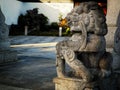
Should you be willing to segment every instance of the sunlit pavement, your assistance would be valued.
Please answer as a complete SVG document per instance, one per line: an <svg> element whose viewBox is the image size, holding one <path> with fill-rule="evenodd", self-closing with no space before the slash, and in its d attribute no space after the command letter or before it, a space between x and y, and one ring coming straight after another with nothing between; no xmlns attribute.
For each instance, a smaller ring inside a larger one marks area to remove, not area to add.
<svg viewBox="0 0 120 90"><path fill-rule="evenodd" d="M35 90L54 90L54 85L52 81L54 77L56 77L55 57L55 47L56 43L65 39L67 39L67 37L54 37L36 36L13 36L15 37L10 37L11 45L11 49L17 51L18 59L18 61L3 65L0 66L0 88L2 88L2 90L26 90L30 89Z"/></svg>

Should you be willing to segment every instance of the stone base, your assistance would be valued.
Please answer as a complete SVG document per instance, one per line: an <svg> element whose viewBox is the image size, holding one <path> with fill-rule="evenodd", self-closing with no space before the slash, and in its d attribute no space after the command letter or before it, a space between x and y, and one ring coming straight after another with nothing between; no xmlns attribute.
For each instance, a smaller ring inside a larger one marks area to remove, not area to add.
<svg viewBox="0 0 120 90"><path fill-rule="evenodd" d="M9 50L3 50L5 51L0 51L0 64L2 64L10 62L17 61L17 52Z"/></svg>
<svg viewBox="0 0 120 90"><path fill-rule="evenodd" d="M69 78L54 78L53 82L55 83L55 90L97 90L94 88L96 87L95 83L92 83L88 84L88 83L83 81L79 79ZM85 89L85 88L86 88L87 89Z"/></svg>
<svg viewBox="0 0 120 90"><path fill-rule="evenodd" d="M0 39L0 50L9 50L10 48L10 42L8 40L4 41L1 41Z"/></svg>
<svg viewBox="0 0 120 90"><path fill-rule="evenodd" d="M111 77L99 79L98 81L90 82L86 82L80 79L68 78L54 78L53 82L55 83L55 90L120 90L116 88L118 87L117 86L116 79L111 76ZM118 81L117 81L118 83L120 82Z"/></svg>

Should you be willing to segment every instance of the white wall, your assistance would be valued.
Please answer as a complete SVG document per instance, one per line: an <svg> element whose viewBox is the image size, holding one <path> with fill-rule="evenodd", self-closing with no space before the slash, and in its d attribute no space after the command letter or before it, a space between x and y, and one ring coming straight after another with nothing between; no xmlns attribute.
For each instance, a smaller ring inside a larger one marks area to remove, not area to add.
<svg viewBox="0 0 120 90"><path fill-rule="evenodd" d="M73 3L24 3L22 9L22 13L25 13L26 11L27 10L35 8L39 8L39 13L43 13L44 15L48 17L50 22L58 22L58 18L60 14L62 14L64 18L68 12L70 12L73 7Z"/></svg>
<svg viewBox="0 0 120 90"><path fill-rule="evenodd" d="M60 14L62 14L64 18L68 12L70 12L73 7L73 3L23 3L16 0L0 0L0 3L1 9L6 18L6 24L10 25L13 24L17 24L18 17L20 14L24 14L27 12L25 11L31 9L35 8L39 8L39 13L43 13L44 15L48 17L50 23L53 22L58 22L58 18Z"/></svg>
<svg viewBox="0 0 120 90"><path fill-rule="evenodd" d="M0 3L1 9L6 19L6 21L5 19L6 24L11 25L12 23L15 24L17 23L17 19L20 13L22 5L22 3L16 0L0 0Z"/></svg>

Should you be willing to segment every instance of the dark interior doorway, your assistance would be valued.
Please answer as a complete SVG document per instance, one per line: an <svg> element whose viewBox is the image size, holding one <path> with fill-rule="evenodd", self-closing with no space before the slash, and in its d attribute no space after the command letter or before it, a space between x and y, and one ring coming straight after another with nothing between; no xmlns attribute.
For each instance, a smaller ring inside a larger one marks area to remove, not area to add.
<svg viewBox="0 0 120 90"><path fill-rule="evenodd" d="M105 15L107 14L107 0L73 0L74 2L74 7L80 5L81 2L94 1L98 2L98 5L102 7L103 10Z"/></svg>

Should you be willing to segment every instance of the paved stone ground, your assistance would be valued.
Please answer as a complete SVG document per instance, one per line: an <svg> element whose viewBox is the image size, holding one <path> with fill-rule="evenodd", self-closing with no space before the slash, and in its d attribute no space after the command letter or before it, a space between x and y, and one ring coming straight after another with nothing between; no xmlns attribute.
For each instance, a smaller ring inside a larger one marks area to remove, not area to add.
<svg viewBox="0 0 120 90"><path fill-rule="evenodd" d="M12 62L8 64L8 63L4 65L0 65L0 90L26 90L30 89L35 90L54 90L54 85L52 81L54 77L56 77L55 57L55 47L56 43L65 39L67 38L65 37L54 37L28 36L16 36L14 37L10 37L11 44L11 48L16 51L17 51L18 59L18 61L16 62Z"/></svg>
<svg viewBox="0 0 120 90"><path fill-rule="evenodd" d="M13 36L15 37L10 37L11 44L11 48L16 51L17 51L18 59L18 61L16 62L12 62L8 64L0 65L0 90L54 90L54 85L53 81L52 81L54 77L56 77L55 57L55 47L56 43L65 39L67 39L67 37L54 37L36 36ZM108 51L111 51L111 49L108 49Z"/></svg>

